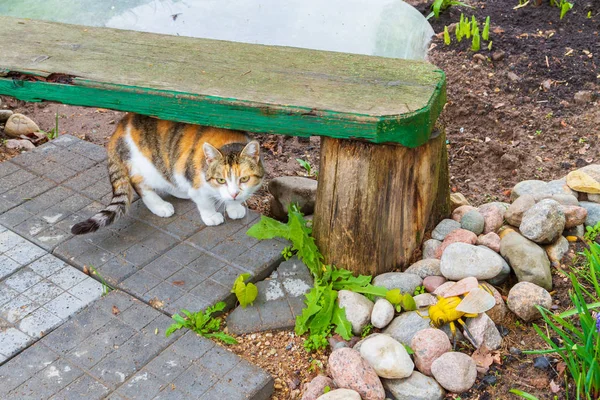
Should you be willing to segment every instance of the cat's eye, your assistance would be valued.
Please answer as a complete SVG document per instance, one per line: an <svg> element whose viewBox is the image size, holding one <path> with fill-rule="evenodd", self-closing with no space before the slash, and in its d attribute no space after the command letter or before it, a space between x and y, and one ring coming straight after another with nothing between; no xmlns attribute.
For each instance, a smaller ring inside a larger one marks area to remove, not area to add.
<svg viewBox="0 0 600 400"><path fill-rule="evenodd" d="M226 180L222 178L218 178L216 179L219 184L225 184Z"/></svg>
<svg viewBox="0 0 600 400"><path fill-rule="evenodd" d="M250 177L248 176L244 176L240 178L240 182L243 183L245 183L249 181Z"/></svg>

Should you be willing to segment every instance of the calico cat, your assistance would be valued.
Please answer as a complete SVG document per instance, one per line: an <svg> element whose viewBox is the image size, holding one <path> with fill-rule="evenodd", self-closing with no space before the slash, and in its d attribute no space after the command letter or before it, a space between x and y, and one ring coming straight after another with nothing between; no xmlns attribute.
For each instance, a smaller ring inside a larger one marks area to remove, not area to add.
<svg viewBox="0 0 600 400"><path fill-rule="evenodd" d="M258 141L251 141L244 132L166 121L136 114L127 114L119 123L108 144L108 171L113 190L113 196L109 205L89 219L73 226L71 232L76 235L89 233L111 224L127 212L135 190L150 211L159 217L170 217L174 212L173 205L162 199L156 192L166 193L179 198L190 199L196 203L202 220L206 225L218 225L224 222L224 215L216 210L223 203L229 218L238 219L245 217L246 210L242 203L252 195L262 184L264 173Z"/></svg>

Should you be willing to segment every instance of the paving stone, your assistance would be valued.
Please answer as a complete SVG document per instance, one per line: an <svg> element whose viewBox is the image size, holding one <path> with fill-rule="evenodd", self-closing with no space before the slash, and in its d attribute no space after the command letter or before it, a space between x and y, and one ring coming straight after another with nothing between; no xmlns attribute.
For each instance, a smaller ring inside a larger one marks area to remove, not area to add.
<svg viewBox="0 0 600 400"><path fill-rule="evenodd" d="M43 305L56 297L64 292L64 290L53 283L46 280L42 280L27 290L23 292L23 295L37 303Z"/></svg>
<svg viewBox="0 0 600 400"><path fill-rule="evenodd" d="M4 356L9 357L13 355L20 350L33 341L33 339L24 333L15 328L10 328L1 332L0 333L0 353Z"/></svg>
<svg viewBox="0 0 600 400"><path fill-rule="evenodd" d="M83 374L83 371L64 360L59 359L37 373L30 379L18 387L8 394L9 399L13 396L18 399L33 398L48 398L53 394L61 390Z"/></svg>
<svg viewBox="0 0 600 400"><path fill-rule="evenodd" d="M146 369L155 375L159 376L164 381L171 382L185 371L192 363L192 359L184 355L176 353L174 349L171 347L164 351L157 357L152 360L146 367Z"/></svg>
<svg viewBox="0 0 600 400"><path fill-rule="evenodd" d="M124 396L133 400L138 399L143 400L152 398L159 393L163 385L162 381L155 375L147 371L141 371L137 373L121 386L119 387L118 392L124 395Z"/></svg>
<svg viewBox="0 0 600 400"><path fill-rule="evenodd" d="M48 277L48 281L49 280L54 283L58 286L65 290L67 290L73 287L79 283L85 280L88 276L80 271L72 267L67 266Z"/></svg>
<svg viewBox="0 0 600 400"><path fill-rule="evenodd" d="M46 367L59 358L59 356L43 345L37 343L23 351L19 356L6 363L0 367L0 393L7 393L14 389L41 370Z"/></svg>
<svg viewBox="0 0 600 400"><path fill-rule="evenodd" d="M6 320L14 324L39 307L39 304L29 299L20 293L19 295L3 305L0 309L0 316Z"/></svg>
<svg viewBox="0 0 600 400"><path fill-rule="evenodd" d="M95 300L101 297L104 291L104 287L101 283L90 277L87 277L82 281L77 284L68 290L71 294L78 298L86 303L90 303Z"/></svg>
<svg viewBox="0 0 600 400"><path fill-rule="evenodd" d="M4 255L0 255L0 279L2 279L10 275L23 266L10 258Z"/></svg>
<svg viewBox="0 0 600 400"><path fill-rule="evenodd" d="M44 278L38 275L28 268L22 268L22 269L3 281L6 285L19 292L23 292L32 287Z"/></svg>
<svg viewBox="0 0 600 400"><path fill-rule="evenodd" d="M86 303L70 294L65 292L60 295L54 299L45 304L45 308L60 318L65 319L73 314L78 311L86 305Z"/></svg>
<svg viewBox="0 0 600 400"><path fill-rule="evenodd" d="M43 308L39 308L21 320L18 326L19 330L34 338L41 338L43 335L59 325L63 320L50 312Z"/></svg>
<svg viewBox="0 0 600 400"><path fill-rule="evenodd" d="M50 398L50 400L97 400L104 399L109 392L109 388L88 375L83 375L75 380L58 393Z"/></svg>
<svg viewBox="0 0 600 400"><path fill-rule="evenodd" d="M173 381L175 386L188 394L197 398L210 390L219 380L218 376L205 368L194 365Z"/></svg>
<svg viewBox="0 0 600 400"><path fill-rule="evenodd" d="M47 254L29 265L29 268L37 274L45 278L46 278L62 269L68 265L62 261L54 256Z"/></svg>
<svg viewBox="0 0 600 400"><path fill-rule="evenodd" d="M4 283L0 282L0 307L2 306L19 295L19 292L18 292L11 288L5 285Z"/></svg>
<svg viewBox="0 0 600 400"><path fill-rule="evenodd" d="M4 254L14 260L24 265L29 263L37 259L46 254L44 250L30 242L26 242L21 244L20 244L5 252Z"/></svg>

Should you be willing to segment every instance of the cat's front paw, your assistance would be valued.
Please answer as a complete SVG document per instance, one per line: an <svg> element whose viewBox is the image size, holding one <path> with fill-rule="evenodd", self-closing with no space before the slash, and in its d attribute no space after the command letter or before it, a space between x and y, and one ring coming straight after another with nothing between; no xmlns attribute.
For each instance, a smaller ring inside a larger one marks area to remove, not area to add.
<svg viewBox="0 0 600 400"><path fill-rule="evenodd" d="M204 223L208 226L214 226L222 224L224 221L224 217L222 213L216 212L215 213L210 215L206 215L206 213L201 213L201 218Z"/></svg>
<svg viewBox="0 0 600 400"><path fill-rule="evenodd" d="M234 204L227 205L226 210L229 217L229 218L234 219L239 219L243 218L246 214L246 209L243 205L236 203L232 203Z"/></svg>
<svg viewBox="0 0 600 400"><path fill-rule="evenodd" d="M152 204L152 206L150 209L151 212L160 217L166 218L171 217L174 213L174 207L171 203L165 202L163 201L162 203Z"/></svg>

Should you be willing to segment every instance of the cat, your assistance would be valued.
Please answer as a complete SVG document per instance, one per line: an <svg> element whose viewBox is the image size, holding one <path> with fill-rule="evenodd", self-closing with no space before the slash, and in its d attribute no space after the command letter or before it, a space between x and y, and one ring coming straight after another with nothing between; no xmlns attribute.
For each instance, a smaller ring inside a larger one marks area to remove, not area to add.
<svg viewBox="0 0 600 400"><path fill-rule="evenodd" d="M160 197L157 192L162 192L180 198L193 200L197 206L202 220L208 227L224 223L224 215L216 210L223 203L229 218L238 219L245 217L246 210L242 203L250 197L262 184L265 171L262 163L259 143L249 138L244 132L204 126L172 122L141 115L128 113L119 123L107 146L108 156L108 171L113 190L113 198L108 206L87 220L76 224L70 230L75 235L90 233L111 224L127 212L135 190L149 210L157 216L168 218L174 214L174 206Z"/></svg>

